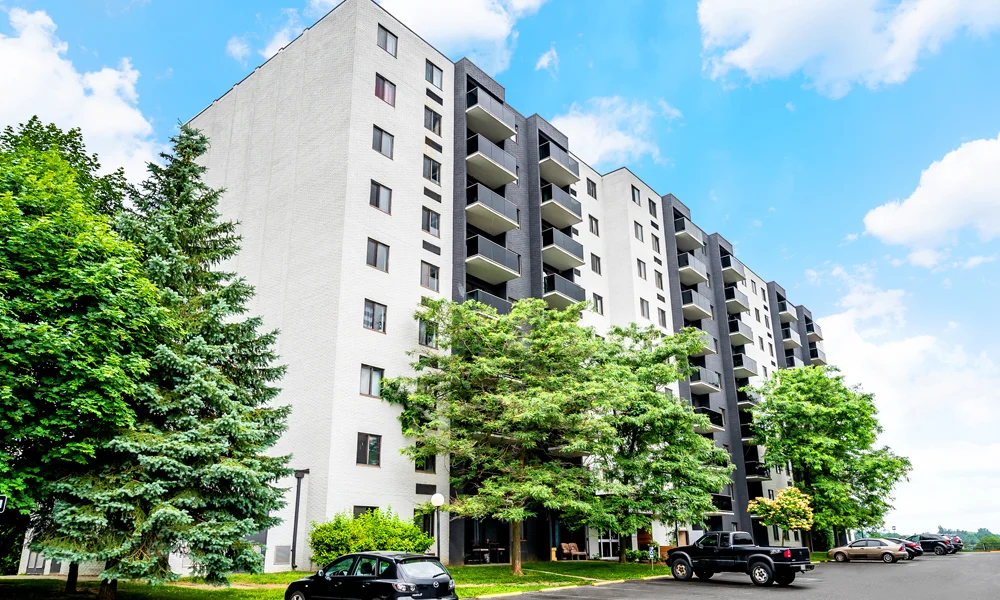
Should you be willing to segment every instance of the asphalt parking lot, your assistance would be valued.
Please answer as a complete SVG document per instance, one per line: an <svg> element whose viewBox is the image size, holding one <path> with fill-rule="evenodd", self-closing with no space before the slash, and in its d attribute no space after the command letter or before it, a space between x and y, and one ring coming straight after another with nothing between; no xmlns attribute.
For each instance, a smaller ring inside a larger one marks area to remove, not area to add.
<svg viewBox="0 0 1000 600"><path fill-rule="evenodd" d="M616 600L626 598L630 600L649 600L667 598L782 598L796 597L823 600L830 599L885 597L914 599L933 598L962 598L968 600L1000 600L1000 553L961 554L942 556L927 556L894 564L883 564L878 562L822 563L812 572L798 577L792 586L785 588L778 587L760 588L754 586L747 575L730 573L718 574L707 582L696 581L680 582L669 579L627 582L602 586L589 586L521 595L521 600Z"/></svg>

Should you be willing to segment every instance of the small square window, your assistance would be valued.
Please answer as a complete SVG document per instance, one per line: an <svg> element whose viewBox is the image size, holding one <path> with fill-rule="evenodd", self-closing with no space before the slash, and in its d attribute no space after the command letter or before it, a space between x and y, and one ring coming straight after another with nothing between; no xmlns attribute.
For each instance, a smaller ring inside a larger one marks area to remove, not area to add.
<svg viewBox="0 0 1000 600"><path fill-rule="evenodd" d="M381 381L384 376L384 369L363 364L361 368L360 393L366 395L380 397L380 385Z"/></svg>
<svg viewBox="0 0 1000 600"><path fill-rule="evenodd" d="M426 129L440 136L441 134L441 127L442 119L441 115L437 113L428 107L425 107L424 116L424 124Z"/></svg>
<svg viewBox="0 0 1000 600"><path fill-rule="evenodd" d="M376 76L375 95L390 105L395 106L396 85L378 74Z"/></svg>
<svg viewBox="0 0 1000 600"><path fill-rule="evenodd" d="M595 182L587 178L586 183L587 181L587 191L588 195L589 195L595 199L597 199L597 187Z"/></svg>
<svg viewBox="0 0 1000 600"><path fill-rule="evenodd" d="M439 89L443 89L443 73L441 69L428 60L425 67L425 79L430 83Z"/></svg>
<svg viewBox="0 0 1000 600"><path fill-rule="evenodd" d="M365 299L365 306L363 326L368 329L385 333L386 324L387 306L367 299Z"/></svg>
<svg viewBox="0 0 1000 600"><path fill-rule="evenodd" d="M425 155L423 161L423 177L440 185L441 179L441 163Z"/></svg>
<svg viewBox="0 0 1000 600"><path fill-rule="evenodd" d="M391 213L391 201L392 191L391 189L372 180L370 194L370 205L386 213Z"/></svg>
<svg viewBox="0 0 1000 600"><path fill-rule="evenodd" d="M386 132L377 126L373 126L373 149L390 158L393 158L393 150L394 136Z"/></svg>
<svg viewBox="0 0 1000 600"><path fill-rule="evenodd" d="M440 215L436 212L431 210L426 207L422 207L422 221L421 226L422 230L436 237L440 237Z"/></svg>
<svg viewBox="0 0 1000 600"><path fill-rule="evenodd" d="M427 457L417 458L415 465L415 469L417 472L428 473L436 473L436 456L432 455Z"/></svg>
<svg viewBox="0 0 1000 600"><path fill-rule="evenodd" d="M359 432L357 446L357 464L376 466L380 466L381 442L381 436L377 435Z"/></svg>
<svg viewBox="0 0 1000 600"><path fill-rule="evenodd" d="M440 283L439 267L425 262L421 262L421 286L435 291L439 291L439 281Z"/></svg>
<svg viewBox="0 0 1000 600"><path fill-rule="evenodd" d="M378 46L390 54L395 57L397 53L398 38L381 25L379 25L377 39Z"/></svg>
<svg viewBox="0 0 1000 600"><path fill-rule="evenodd" d="M603 304L603 297L595 293L593 295L593 299L594 311L598 314L603 315L604 311Z"/></svg>
<svg viewBox="0 0 1000 600"><path fill-rule="evenodd" d="M377 269L388 272L389 246L369 237L367 248L367 257L366 261L368 265Z"/></svg>
<svg viewBox="0 0 1000 600"><path fill-rule="evenodd" d="M420 320L419 323L418 344L432 348L437 348L436 335L436 326L432 323L424 320Z"/></svg>

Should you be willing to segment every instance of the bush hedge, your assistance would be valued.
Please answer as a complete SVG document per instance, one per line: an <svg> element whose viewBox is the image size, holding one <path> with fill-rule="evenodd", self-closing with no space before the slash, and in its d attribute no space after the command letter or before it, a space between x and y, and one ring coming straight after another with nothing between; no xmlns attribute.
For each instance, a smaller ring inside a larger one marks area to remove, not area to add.
<svg viewBox="0 0 1000 600"><path fill-rule="evenodd" d="M348 512L337 513L332 520L322 523L312 522L309 538L313 563L327 565L341 555L354 552L371 551L396 551L424 553L432 546L433 539L423 533L419 527L411 522L402 520L390 510L386 511L376 510L366 512L356 517Z"/></svg>

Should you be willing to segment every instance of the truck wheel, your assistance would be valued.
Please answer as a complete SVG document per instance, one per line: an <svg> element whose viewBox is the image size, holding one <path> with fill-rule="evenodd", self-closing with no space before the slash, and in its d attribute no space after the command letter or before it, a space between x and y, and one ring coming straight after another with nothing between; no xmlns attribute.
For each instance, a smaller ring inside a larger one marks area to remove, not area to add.
<svg viewBox="0 0 1000 600"><path fill-rule="evenodd" d="M685 559L681 558L674 561L671 566L672 575L676 579L682 581L686 581L691 579L693 574L691 564Z"/></svg>
<svg viewBox="0 0 1000 600"><path fill-rule="evenodd" d="M882 562L887 563L895 563L897 560L892 554L888 553L882 553L881 558Z"/></svg>
<svg viewBox="0 0 1000 600"><path fill-rule="evenodd" d="M753 583L758 586L770 586L774 581L773 569L764 561L759 561L752 564L750 568L750 573Z"/></svg>
<svg viewBox="0 0 1000 600"><path fill-rule="evenodd" d="M710 579L715 574L713 571L699 570L695 570L695 574L700 580L704 580L706 581Z"/></svg>
<svg viewBox="0 0 1000 600"><path fill-rule="evenodd" d="M785 573L780 573L775 575L775 582L780 586L787 586L791 584L794 580L796 576L796 572L789 572Z"/></svg>
<svg viewBox="0 0 1000 600"><path fill-rule="evenodd" d="M837 552L834 556L834 560L837 562L848 562L848 557L845 553L841 552Z"/></svg>
<svg viewBox="0 0 1000 600"><path fill-rule="evenodd" d="M934 547L934 553L939 556L945 555L948 551L942 546L939 545Z"/></svg>

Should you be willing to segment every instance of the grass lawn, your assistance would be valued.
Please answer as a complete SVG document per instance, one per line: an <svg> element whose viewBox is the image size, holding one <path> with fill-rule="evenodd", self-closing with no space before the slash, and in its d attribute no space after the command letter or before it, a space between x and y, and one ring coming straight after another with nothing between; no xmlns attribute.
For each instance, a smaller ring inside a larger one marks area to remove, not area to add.
<svg viewBox="0 0 1000 600"><path fill-rule="evenodd" d="M831 559L827 556L827 552L811 552L811 562L829 562Z"/></svg>

